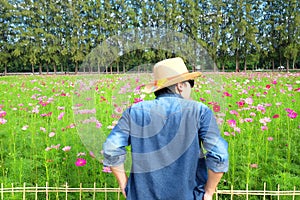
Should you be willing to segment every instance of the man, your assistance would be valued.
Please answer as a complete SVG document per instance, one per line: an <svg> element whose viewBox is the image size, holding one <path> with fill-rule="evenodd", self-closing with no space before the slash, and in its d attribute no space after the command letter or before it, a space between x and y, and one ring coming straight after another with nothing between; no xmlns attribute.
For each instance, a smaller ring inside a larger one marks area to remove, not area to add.
<svg viewBox="0 0 300 200"><path fill-rule="evenodd" d="M154 92L156 99L149 101L144 101L133 105L124 112L118 123L111 132L103 146L104 154L104 165L110 166L113 173L117 179L124 196L131 200L211 200L218 184L224 172L228 171L228 147L227 143L221 136L215 119L211 110L205 105L199 102L190 100L191 89L194 85L194 79L202 74L198 72L189 73L186 66L181 58L170 58L157 63L153 68L154 76L154 82L145 86L145 92L149 93ZM129 178L128 179L124 169L124 164L126 152L125 147L131 145L132 165Z"/></svg>

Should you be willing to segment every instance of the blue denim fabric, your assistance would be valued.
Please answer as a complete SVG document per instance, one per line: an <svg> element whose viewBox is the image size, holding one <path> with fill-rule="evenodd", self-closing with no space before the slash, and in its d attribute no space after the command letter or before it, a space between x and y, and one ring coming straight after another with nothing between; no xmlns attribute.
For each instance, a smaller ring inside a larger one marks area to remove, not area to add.
<svg viewBox="0 0 300 200"><path fill-rule="evenodd" d="M108 137L103 145L104 155L104 165L109 166L116 166L124 162L126 153L125 147L131 145L132 166L126 189L127 195L127 199L132 200L156 199L163 200L195 200L202 199L204 192L204 188L207 178L207 169L217 172L227 172L228 168L228 147L227 143L221 136L215 119L211 110L205 105L199 102L183 99L180 95L174 94L164 94L151 101L144 101L134 105L126 110Z"/></svg>

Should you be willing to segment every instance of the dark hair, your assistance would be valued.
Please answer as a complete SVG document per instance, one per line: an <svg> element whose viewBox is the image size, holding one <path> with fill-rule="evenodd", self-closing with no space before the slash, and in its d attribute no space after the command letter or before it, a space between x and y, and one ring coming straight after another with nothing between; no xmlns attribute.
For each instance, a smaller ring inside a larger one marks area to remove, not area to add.
<svg viewBox="0 0 300 200"><path fill-rule="evenodd" d="M159 95L166 94L176 94L176 90L175 88L176 84L169 86L161 89L154 92L154 94L157 98Z"/></svg>

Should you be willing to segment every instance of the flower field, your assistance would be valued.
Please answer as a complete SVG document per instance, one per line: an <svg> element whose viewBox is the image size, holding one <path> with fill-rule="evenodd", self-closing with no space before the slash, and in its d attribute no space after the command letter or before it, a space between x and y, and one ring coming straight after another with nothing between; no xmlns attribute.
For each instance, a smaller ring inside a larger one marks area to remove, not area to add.
<svg viewBox="0 0 300 200"><path fill-rule="evenodd" d="M109 168L103 166L99 156L102 142L99 138L98 148L87 148L78 131L77 115L88 114L92 116L89 121L95 124L95 134L102 138L106 136L114 125L124 109L134 103L154 98L154 95L144 95L141 86L149 81L141 75L102 75L98 77L98 81L93 82L93 96L84 99L83 103L91 101L94 108L82 109L79 98L80 94L76 91L76 81L85 78L80 76L22 76L0 77L0 180L4 187L11 187L12 182L15 186L22 186L25 181L27 186L43 185L47 182L52 186L64 186L67 182L69 187L78 187L81 182L84 187L94 187L94 182L98 187L118 187L117 183L110 172ZM193 99L202 102L210 107L214 111L223 136L229 142L230 162L229 172L224 175L218 189L230 189L231 185L236 189L245 190L248 183L249 190L262 190L265 182L268 190L277 190L279 184L281 190L293 190L295 185L299 191L300 181L300 115L300 73L225 73L213 78L207 74L197 79L193 94ZM21 199L18 195L5 194L6 199ZM54 193L49 199L64 199L63 192L59 197ZM82 199L88 199L93 194L85 193ZM116 194L109 194L108 199L116 199ZM98 193L96 198L104 200L103 194ZM78 199L78 194L74 193L71 199Z"/></svg>

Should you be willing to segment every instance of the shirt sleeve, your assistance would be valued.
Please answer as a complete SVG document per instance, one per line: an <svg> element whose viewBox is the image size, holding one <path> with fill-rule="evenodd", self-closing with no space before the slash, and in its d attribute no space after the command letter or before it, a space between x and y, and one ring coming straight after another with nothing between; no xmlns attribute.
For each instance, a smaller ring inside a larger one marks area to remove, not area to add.
<svg viewBox="0 0 300 200"><path fill-rule="evenodd" d="M103 164L106 166L117 166L125 162L126 155L126 151L125 147L129 145L130 145L129 138L129 109L127 109L119 120L117 124L110 133L105 142L103 145L103 151L104 157Z"/></svg>
<svg viewBox="0 0 300 200"><path fill-rule="evenodd" d="M202 142L204 150L205 150L206 162L208 169L209 169L215 172L227 172L228 170L229 164L228 143L221 137L219 129L216 120L212 111L207 107L202 111L205 111L201 114L200 123L199 136L200 142Z"/></svg>

